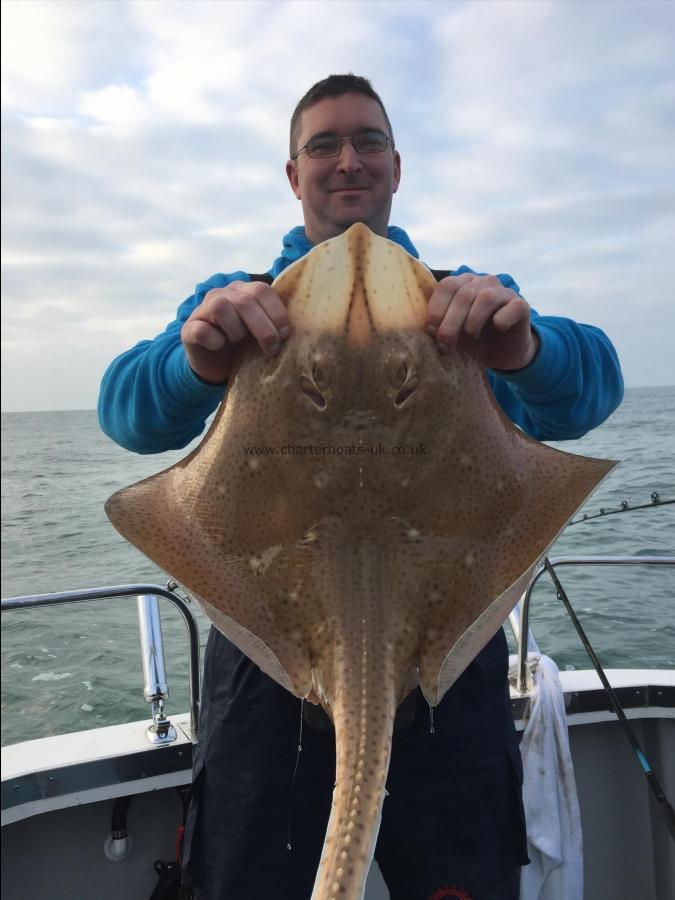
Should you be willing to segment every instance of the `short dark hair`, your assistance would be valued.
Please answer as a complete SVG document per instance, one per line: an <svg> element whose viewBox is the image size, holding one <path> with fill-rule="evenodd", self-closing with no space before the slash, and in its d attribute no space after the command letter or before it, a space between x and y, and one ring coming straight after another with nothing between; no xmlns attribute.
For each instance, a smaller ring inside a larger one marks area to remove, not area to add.
<svg viewBox="0 0 675 900"><path fill-rule="evenodd" d="M393 145L393 133L390 121L383 103L367 78L350 73L338 75L331 75L313 85L305 94L298 103L292 115L290 127L290 158L296 154L302 113L308 108L322 100L329 97L338 97L348 93L359 93L376 101L382 110L392 143Z"/></svg>

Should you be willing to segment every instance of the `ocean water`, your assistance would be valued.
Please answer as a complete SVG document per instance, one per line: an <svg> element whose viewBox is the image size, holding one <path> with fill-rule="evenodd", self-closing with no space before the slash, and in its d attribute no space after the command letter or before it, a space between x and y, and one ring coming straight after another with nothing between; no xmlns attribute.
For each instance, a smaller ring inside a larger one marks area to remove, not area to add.
<svg viewBox="0 0 675 900"><path fill-rule="evenodd" d="M153 474L185 457L187 450L143 457L120 449L100 432L94 411L2 414L2 597L143 581L166 584L166 575L121 538L107 521L102 506L113 491ZM2 618L2 745L42 736L146 718L135 600L131 598L3 613ZM606 667L675 668L675 568L560 569L563 583L599 657ZM628 390L623 405L605 424L580 440L552 445L572 452L623 460L586 504L587 514L649 502L654 490L665 500L675 497L675 387ZM549 555L675 553L675 504L603 517L567 527ZM541 580L533 598L532 628L542 650L554 658L560 667L586 668L590 666L580 641L547 579ZM168 714L187 710L187 637L180 616L167 604L161 604L169 694ZM203 642L209 625L200 617Z"/></svg>

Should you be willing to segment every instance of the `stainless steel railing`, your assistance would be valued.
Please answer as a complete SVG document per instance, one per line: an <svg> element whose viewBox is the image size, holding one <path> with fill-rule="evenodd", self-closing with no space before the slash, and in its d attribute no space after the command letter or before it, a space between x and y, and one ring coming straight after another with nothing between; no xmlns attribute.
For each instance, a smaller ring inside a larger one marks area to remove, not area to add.
<svg viewBox="0 0 675 900"><path fill-rule="evenodd" d="M153 724L148 730L148 737L154 744L172 740L171 724L164 714L164 703L168 697L168 686L165 671L161 634L161 624L157 598L164 598L177 607L187 627L189 642L189 674L190 724L192 738L195 742L198 737L200 670L199 634L197 621L187 602L170 588L152 584L131 584L125 585L32 595L9 598L1 600L2 612L11 610L78 602L105 600L128 596L137 596L144 677L144 698L153 706ZM527 590L509 618L518 647L517 689L522 695L531 688L527 663L528 652L538 652L538 647L530 628L530 606L534 587L546 570L542 564L536 572ZM675 556L568 556L550 558L551 566L606 566L610 565L675 566Z"/></svg>
<svg viewBox="0 0 675 900"><path fill-rule="evenodd" d="M527 653L538 650L529 626L531 598L535 585L546 570L542 562L517 608L519 614L510 616L510 621L518 647L517 680L516 686L519 693L525 693L532 687L528 678ZM549 558L552 567L561 566L624 566L628 565L649 566L675 566L675 556L570 556Z"/></svg>
<svg viewBox="0 0 675 900"><path fill-rule="evenodd" d="M144 699L152 705L153 723L147 731L148 739L153 743L165 743L175 739L175 731L164 713L164 703L168 696L168 687L165 671L160 616L157 598L166 599L178 609L187 627L189 644L189 693L191 738L196 742L198 734L200 675L200 657L199 634L197 621L187 602L169 587L140 583L24 596L2 599L1 604L2 613L11 610L89 601L98 601L130 596L137 596L144 680Z"/></svg>

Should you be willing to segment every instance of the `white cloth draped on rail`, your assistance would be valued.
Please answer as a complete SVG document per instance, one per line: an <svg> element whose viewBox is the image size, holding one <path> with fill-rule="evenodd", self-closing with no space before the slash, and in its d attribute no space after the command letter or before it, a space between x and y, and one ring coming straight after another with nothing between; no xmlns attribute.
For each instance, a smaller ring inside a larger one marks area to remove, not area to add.
<svg viewBox="0 0 675 900"><path fill-rule="evenodd" d="M523 797L527 825L528 851L531 863L522 869L520 900L583 900L583 847L580 814L575 780L568 738L565 704L557 666L553 660L539 653L529 653L528 666L534 680L528 716L520 747L524 770ZM517 657L511 656L509 678L515 682Z"/></svg>

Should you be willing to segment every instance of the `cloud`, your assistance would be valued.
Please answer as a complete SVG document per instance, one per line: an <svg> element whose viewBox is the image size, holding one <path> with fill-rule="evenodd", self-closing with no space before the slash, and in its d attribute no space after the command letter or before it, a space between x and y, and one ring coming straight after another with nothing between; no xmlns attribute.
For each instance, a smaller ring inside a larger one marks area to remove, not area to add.
<svg viewBox="0 0 675 900"><path fill-rule="evenodd" d="M118 129L137 131L148 114L147 105L136 89L126 85L111 85L100 90L84 94L80 103L79 108L83 115L110 127Z"/></svg>
<svg viewBox="0 0 675 900"><path fill-rule="evenodd" d="M672 282L672 160L675 156L675 17L670 4L530 2L295 2L38 2L3 3L3 409L93 407L101 374L115 353L162 330L194 285L216 271L263 271L279 252L281 235L302 218L284 176L290 114L304 89L330 72L353 71L370 76L386 102L403 162L403 182L394 202L393 221L407 228L425 260L437 268L468 264L481 271L509 271L540 311L599 323L621 349L629 385L672 382L669 341L675 322L664 286Z"/></svg>
<svg viewBox="0 0 675 900"><path fill-rule="evenodd" d="M140 34L130 26L130 5L116 0L99 0L95 3L84 3L68 0L56 3L44 0L26 3L21 0L10 0L2 6L2 40L3 106L23 111L29 115L67 115L75 108L76 100L83 88L93 90L134 76L142 70L144 51Z"/></svg>

